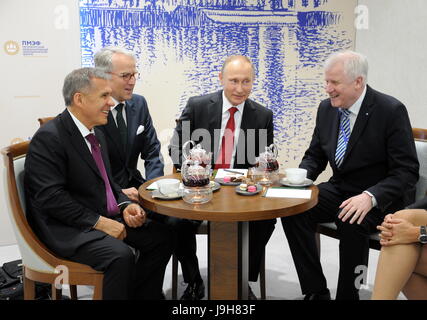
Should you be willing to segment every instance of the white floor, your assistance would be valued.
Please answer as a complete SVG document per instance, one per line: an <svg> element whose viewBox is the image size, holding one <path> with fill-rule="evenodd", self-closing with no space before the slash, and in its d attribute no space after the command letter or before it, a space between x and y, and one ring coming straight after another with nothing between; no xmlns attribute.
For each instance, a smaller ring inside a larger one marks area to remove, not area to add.
<svg viewBox="0 0 427 320"><path fill-rule="evenodd" d="M297 276L289 249L280 221L278 221L274 232L267 246L266 257L266 275L267 299L272 300L293 300L302 298ZM321 257L323 269L333 298L336 291L338 268L338 241L329 237L321 236ZM369 300L371 295L379 252L375 250L370 250L367 284L363 286L360 294L361 300ZM206 236L201 235L197 237L199 262L202 276L207 284L207 245ZM0 247L0 264L20 258L20 254L16 245ZM163 288L167 299L171 299L171 260L167 267L164 284ZM91 287L78 287L79 299L90 299L91 295ZM180 275L178 297L185 290L185 286ZM259 296L259 286L256 284L251 284L254 293ZM398 299L405 299L402 295ZM64 294L67 294L65 287Z"/></svg>

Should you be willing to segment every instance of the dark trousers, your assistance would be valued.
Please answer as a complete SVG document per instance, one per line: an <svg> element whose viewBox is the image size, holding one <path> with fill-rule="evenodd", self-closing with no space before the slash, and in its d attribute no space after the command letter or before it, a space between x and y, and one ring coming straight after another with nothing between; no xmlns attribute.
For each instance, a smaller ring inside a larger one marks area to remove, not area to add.
<svg viewBox="0 0 427 320"><path fill-rule="evenodd" d="M202 221L184 219L163 215L150 211L149 216L158 221L166 225L172 233L174 246L173 247L173 251L181 265L184 282L189 283L193 283L202 280L199 268L199 265L197 255L197 251L196 232Z"/></svg>
<svg viewBox="0 0 427 320"><path fill-rule="evenodd" d="M197 220L190 220L171 217L152 212L150 212L150 216L163 222L170 227L174 235L174 252L181 265L184 281L190 283L201 280L197 254L196 232L198 227L202 222ZM275 228L276 219L253 221L249 222L249 281L257 281L262 257L265 251L265 247L269 240Z"/></svg>
<svg viewBox="0 0 427 320"><path fill-rule="evenodd" d="M101 239L90 242L80 247L74 256L68 258L71 260L89 265L96 270L104 272L103 291L103 299L108 300L137 299L161 299L165 269L172 253L172 241L171 234L168 228L158 222L147 219L144 225L138 228L132 228L126 227L127 236L124 241L119 240L108 235ZM138 251L137 257L129 247L130 245Z"/></svg>
<svg viewBox="0 0 427 320"><path fill-rule="evenodd" d="M340 241L339 248L339 256L340 266L336 299L359 300L360 275L361 270L367 271L369 247L369 235L376 231L376 226L381 224L384 216L378 209L374 208L367 214L360 225L355 222L350 225L349 220L342 222L338 217L340 204L351 196L343 194L329 182L318 185L319 191L319 201L315 207L301 214L282 218L282 225L285 232L296 268L303 294L316 293L327 288L326 280L322 270L315 237L317 223L332 222L336 223Z"/></svg>
<svg viewBox="0 0 427 320"><path fill-rule="evenodd" d="M270 220L250 221L249 224L249 273L248 280L253 282L257 281L260 270L261 261L263 256L265 252L265 248L273 232L275 227L276 219L268 219Z"/></svg>

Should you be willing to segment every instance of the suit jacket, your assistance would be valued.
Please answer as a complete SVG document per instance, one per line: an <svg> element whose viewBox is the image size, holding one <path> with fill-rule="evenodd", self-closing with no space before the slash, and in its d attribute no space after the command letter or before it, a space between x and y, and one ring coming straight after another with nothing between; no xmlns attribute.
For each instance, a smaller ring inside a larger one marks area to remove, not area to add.
<svg viewBox="0 0 427 320"><path fill-rule="evenodd" d="M169 147L169 153L176 167L180 168L182 164L182 145L190 139L201 144L206 151L213 153L212 162L213 166L219 149L223 102L222 95L222 91L209 94L190 98L180 117ZM250 99L247 99L244 105L236 154L234 161L234 168L247 168L255 164L255 157L265 150L265 147L273 143L273 115L272 111Z"/></svg>
<svg viewBox="0 0 427 320"><path fill-rule="evenodd" d="M344 197L349 197L360 193L366 190L374 195L378 203L378 208L383 212L393 212L406 206L414 201L415 191L415 185L418 179L419 168L411 126L405 106L397 99L374 90L368 86L367 91L351 134L341 167L337 168L335 161L335 156L339 127L339 112L337 108L332 107L329 99L322 101L318 109L316 123L311 143L302 160L300 166L307 169L309 178L315 180L325 168L328 162L332 168L333 174L329 181L342 191Z"/></svg>
<svg viewBox="0 0 427 320"><path fill-rule="evenodd" d="M100 239L107 235L103 232L93 229L100 216L106 214L107 210L106 194L104 181L85 141L67 110L65 111L39 129L31 140L25 163L25 176L24 181L27 209L27 217L31 226L42 242L53 251L64 257L72 256L78 247L93 240ZM106 141L101 131L95 128L95 134L101 145L102 155L111 186L118 203L129 201L112 178L106 147Z"/></svg>
<svg viewBox="0 0 427 320"><path fill-rule="evenodd" d="M160 151L161 147L154 127L152 121L145 98L142 96L134 94L131 99L126 101L126 114L128 133L128 146L126 154L122 145L118 129L111 113L109 115L107 124L98 128L104 132L106 138L113 175L116 182L123 188L131 187L130 182L135 179L140 185L146 181L137 168L139 155L144 161L146 180L149 180L163 175L164 166Z"/></svg>

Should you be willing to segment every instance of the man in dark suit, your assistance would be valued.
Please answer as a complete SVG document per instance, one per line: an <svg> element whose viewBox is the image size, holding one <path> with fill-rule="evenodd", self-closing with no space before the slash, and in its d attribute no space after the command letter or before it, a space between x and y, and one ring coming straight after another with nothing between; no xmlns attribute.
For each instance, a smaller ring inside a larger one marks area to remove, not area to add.
<svg viewBox="0 0 427 320"><path fill-rule="evenodd" d="M336 299L359 299L357 281L360 271L367 268L369 245L368 240L369 234L374 232L386 213L398 210L413 202L419 167L410 123L405 106L395 98L376 91L366 85L368 66L366 58L358 53L348 51L333 54L325 63L326 92L330 98L321 102L317 114L316 123L311 143L302 160L299 167L307 169L308 177L314 181L329 163L333 173L328 182L319 184L319 200L317 205L305 213L291 217L282 218L282 224L287 237L305 299L310 300L331 298L322 270L315 240L316 224L323 222L335 222L340 236L340 267Z"/></svg>
<svg viewBox="0 0 427 320"><path fill-rule="evenodd" d="M163 160L160 151L161 147L144 97L133 93L138 73L136 69L136 58L132 53L124 49L116 47L107 47L100 50L94 57L95 66L111 74L112 97L115 105L108 118L108 123L98 128L104 132L108 146L112 170L115 181L122 187L122 191L132 199L138 202L138 189L145 181L137 167L139 155L144 161L146 179L148 180L164 175L164 170ZM198 300L204 297L204 285L200 274L196 252L191 246L183 245L174 249L175 253L181 264L185 281L191 284L192 289L197 283L197 290L190 291L193 294L185 294L181 299L186 300ZM187 220L162 215L151 211L146 211L149 217L167 225L177 239L186 237L187 230L193 228L192 224Z"/></svg>
<svg viewBox="0 0 427 320"><path fill-rule="evenodd" d="M182 164L182 145L190 139L201 144L206 151L213 153L212 164L214 168L248 168L255 165L255 157L265 150L265 146L273 144L273 116L272 111L262 106L249 98L252 88L254 79L254 70L252 64L248 58L243 56L230 56L224 63L219 78L224 90L202 96L190 98L181 115L169 148L169 152L176 167L180 168ZM276 220L249 222L249 281L257 281L261 260L267 243L273 231ZM222 142L227 136L229 129L228 124L232 119L234 131L230 133L234 140L230 150L229 158L224 157L222 163L218 163L222 150ZM255 298L251 290L249 292L250 297ZM195 236L193 240L187 239L195 244Z"/></svg>
<svg viewBox="0 0 427 320"><path fill-rule="evenodd" d="M136 59L132 53L124 49L116 47L107 47L100 50L94 57L95 67L100 68L111 75L110 83L114 105L108 117L108 123L98 128L104 132L108 146L110 160L114 179L122 188L124 193L132 200L138 201L138 187L147 180L163 176L164 172L163 160L160 152L161 146L157 136L147 104L145 97L132 93L139 75L136 66ZM137 168L139 156L144 161L145 179Z"/></svg>
<svg viewBox="0 0 427 320"><path fill-rule="evenodd" d="M109 75L98 69L90 68L83 68L72 71L65 79L63 89L66 110L38 130L31 141L25 164L25 187L28 219L41 241L56 254L74 261L90 265L93 268L104 272L103 299L161 299L164 274L172 249L172 240L166 227L146 218L144 210L137 204L131 202L112 178L105 137L95 126L105 124L113 102L111 98L111 89L108 82ZM139 258L135 256L129 246L135 248L139 253Z"/></svg>

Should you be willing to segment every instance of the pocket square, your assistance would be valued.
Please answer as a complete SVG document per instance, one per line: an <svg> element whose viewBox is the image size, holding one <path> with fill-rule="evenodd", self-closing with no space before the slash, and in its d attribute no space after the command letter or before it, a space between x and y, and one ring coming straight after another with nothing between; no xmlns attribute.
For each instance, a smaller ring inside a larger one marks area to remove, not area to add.
<svg viewBox="0 0 427 320"><path fill-rule="evenodd" d="M144 131L145 127L142 125L140 125L137 130L136 135L138 135L142 133Z"/></svg>

